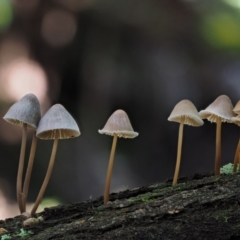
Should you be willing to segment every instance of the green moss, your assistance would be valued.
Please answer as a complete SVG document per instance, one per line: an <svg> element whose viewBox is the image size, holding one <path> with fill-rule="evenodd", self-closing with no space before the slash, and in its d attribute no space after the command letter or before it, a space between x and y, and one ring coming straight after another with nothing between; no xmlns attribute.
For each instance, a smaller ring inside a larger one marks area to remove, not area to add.
<svg viewBox="0 0 240 240"><path fill-rule="evenodd" d="M162 193L156 192L151 192L149 193L141 194L135 197L130 198L128 201L133 202L138 202L136 201L142 202L146 202L153 201L153 199L163 195Z"/></svg>
<svg viewBox="0 0 240 240"><path fill-rule="evenodd" d="M23 237L33 234L34 233L30 230L20 229L20 233L16 234L18 235L16 236Z"/></svg>
<svg viewBox="0 0 240 240"><path fill-rule="evenodd" d="M227 164L220 168L220 174L232 174L233 172L233 170L234 164L230 163L228 164ZM236 168L239 169L239 166Z"/></svg>
<svg viewBox="0 0 240 240"><path fill-rule="evenodd" d="M12 237L11 238L10 234L5 234L1 236L1 240L11 239Z"/></svg>
<svg viewBox="0 0 240 240"><path fill-rule="evenodd" d="M224 210L223 211L219 211L217 215L215 215L215 219L218 221L225 221L223 222L227 223L229 218L231 217L229 215L228 217L229 211L228 209L228 211Z"/></svg>

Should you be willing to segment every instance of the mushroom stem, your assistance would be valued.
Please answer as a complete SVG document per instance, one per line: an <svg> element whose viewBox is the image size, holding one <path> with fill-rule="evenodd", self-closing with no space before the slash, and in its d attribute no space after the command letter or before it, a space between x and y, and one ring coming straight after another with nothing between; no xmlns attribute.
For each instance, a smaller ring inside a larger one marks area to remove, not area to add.
<svg viewBox="0 0 240 240"><path fill-rule="evenodd" d="M238 143L236 150L234 159L234 163L233 172L236 172L239 159L240 145L240 137Z"/></svg>
<svg viewBox="0 0 240 240"><path fill-rule="evenodd" d="M180 123L179 130L178 145L177 158L175 170L173 181L172 186L173 184L173 186L177 184L177 183L179 172L181 160L182 143L183 134L183 130L184 124L182 118Z"/></svg>
<svg viewBox="0 0 240 240"><path fill-rule="evenodd" d="M57 150L58 142L58 132L56 131L55 137L52 150L51 156L48 167L47 172L45 176L44 182L43 183L36 200L31 212L32 217L35 214L38 207L41 201L47 186L52 172L55 160Z"/></svg>
<svg viewBox="0 0 240 240"><path fill-rule="evenodd" d="M28 192L29 186L32 170L36 150L37 142L36 132L35 131L32 139L32 143L30 153L28 164L28 165L27 169L24 183L23 188L23 207L24 213L26 210L26 204Z"/></svg>
<svg viewBox="0 0 240 240"><path fill-rule="evenodd" d="M221 128L222 122L220 118L218 118L216 124L216 149L215 166L215 175L220 175L221 159Z"/></svg>
<svg viewBox="0 0 240 240"><path fill-rule="evenodd" d="M19 163L18 171L17 176L17 185L16 183L17 200L19 207L20 213L23 213L24 211L22 195L22 180L24 164L25 154L27 138L27 125L28 124L24 123L23 124L22 140L21 147Z"/></svg>
<svg viewBox="0 0 240 240"><path fill-rule="evenodd" d="M104 204L107 204L108 200L109 202L109 197L110 185L112 173L113 166L115 153L117 141L117 134L114 134L112 146L109 162L107 173L105 189L104 196Z"/></svg>

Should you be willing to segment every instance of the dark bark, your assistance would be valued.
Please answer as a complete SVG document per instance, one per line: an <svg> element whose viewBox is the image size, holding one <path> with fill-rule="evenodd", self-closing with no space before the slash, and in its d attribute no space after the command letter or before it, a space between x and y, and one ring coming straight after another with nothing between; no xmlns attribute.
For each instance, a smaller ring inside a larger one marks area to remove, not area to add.
<svg viewBox="0 0 240 240"><path fill-rule="evenodd" d="M38 215L44 217L43 221L30 227L23 227L23 222L20 216L0 222L0 227L5 228L13 239L23 239L40 240L55 239L59 240L88 239L187 239L191 240L194 239L240 239L240 173L235 174L216 176L209 174L199 175L195 174L194 176L180 179L179 184L173 187L171 185L171 181L166 181L118 193L111 194L110 198L111 202L106 205L102 204L104 198L101 197L95 200L80 203L63 205L46 209ZM22 238L18 235L23 228L28 235ZM31 230L32 234L28 231Z"/></svg>

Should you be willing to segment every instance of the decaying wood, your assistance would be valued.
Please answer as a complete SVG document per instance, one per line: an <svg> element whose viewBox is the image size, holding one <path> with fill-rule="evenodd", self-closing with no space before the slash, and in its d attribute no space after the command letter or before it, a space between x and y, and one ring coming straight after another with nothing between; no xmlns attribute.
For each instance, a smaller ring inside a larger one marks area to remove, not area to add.
<svg viewBox="0 0 240 240"><path fill-rule="evenodd" d="M27 227L23 227L23 221L20 216L0 222L0 228L6 229L11 239L24 239L39 240L56 239L58 240L89 239L174 239L178 240L185 239L220 239L240 239L240 173L235 174L216 176L209 174L197 175L187 178L182 178L176 186L171 187L171 180L158 183L110 195L110 202L106 205L102 205L103 199L102 197L92 201L88 201L80 203L63 205L46 209L38 215L45 219L34 225ZM21 233L25 237L20 237Z"/></svg>

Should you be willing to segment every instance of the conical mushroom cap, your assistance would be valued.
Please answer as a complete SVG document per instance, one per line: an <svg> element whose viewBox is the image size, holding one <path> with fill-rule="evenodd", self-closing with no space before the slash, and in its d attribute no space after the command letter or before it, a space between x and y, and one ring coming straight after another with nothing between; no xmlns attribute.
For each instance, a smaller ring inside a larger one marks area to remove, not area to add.
<svg viewBox="0 0 240 240"><path fill-rule="evenodd" d="M220 118L222 122L231 122L231 118L235 116L234 112L233 111L233 106L231 101L228 96L224 95L221 95L212 103L204 110L200 111L199 113L202 119L206 119L210 121L211 122L216 122L218 118Z"/></svg>
<svg viewBox="0 0 240 240"><path fill-rule="evenodd" d="M196 108L192 102L188 100L183 100L176 104L176 105L172 111L168 119L170 121L179 122L179 123L183 121L183 123L188 125L195 126L201 126L204 124L201 118L200 117L198 112Z"/></svg>
<svg viewBox="0 0 240 240"><path fill-rule="evenodd" d="M117 134L118 137L129 138L134 138L138 136L139 134L136 132L134 132L129 119L125 111L121 110L116 110L109 118L103 129L97 131L101 134L105 134L113 136L115 134Z"/></svg>
<svg viewBox="0 0 240 240"><path fill-rule="evenodd" d="M233 112L237 114L240 114L240 100L239 100L233 109Z"/></svg>
<svg viewBox="0 0 240 240"><path fill-rule="evenodd" d="M74 119L73 118L64 107L60 104L55 104L49 109L41 119L38 126L36 134L38 138L47 140L50 139L55 139L56 135L56 131L58 134L58 138L61 139L72 138L76 137L80 135L80 131L78 126Z"/></svg>
<svg viewBox="0 0 240 240"><path fill-rule="evenodd" d="M36 129L38 125L39 121L41 117L40 105L39 101L35 95L30 93L21 98L19 101L12 105L8 111L3 118L3 119L12 124L22 126L24 123L27 124L27 127L32 129Z"/></svg>

